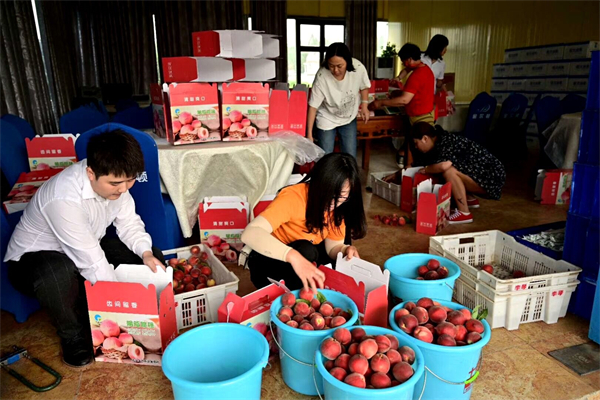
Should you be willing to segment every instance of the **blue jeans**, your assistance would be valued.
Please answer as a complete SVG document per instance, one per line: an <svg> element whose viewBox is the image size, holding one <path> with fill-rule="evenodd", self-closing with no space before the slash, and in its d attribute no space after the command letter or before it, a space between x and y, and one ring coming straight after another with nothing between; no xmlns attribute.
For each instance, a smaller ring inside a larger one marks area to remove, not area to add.
<svg viewBox="0 0 600 400"><path fill-rule="evenodd" d="M341 152L349 154L356 158L357 146L357 124L356 119L345 125L339 126L330 130L321 130L315 124L314 131L314 136L316 140L316 144L320 146L324 150L326 154L332 153L334 150L336 133L338 133L340 137L341 147Z"/></svg>

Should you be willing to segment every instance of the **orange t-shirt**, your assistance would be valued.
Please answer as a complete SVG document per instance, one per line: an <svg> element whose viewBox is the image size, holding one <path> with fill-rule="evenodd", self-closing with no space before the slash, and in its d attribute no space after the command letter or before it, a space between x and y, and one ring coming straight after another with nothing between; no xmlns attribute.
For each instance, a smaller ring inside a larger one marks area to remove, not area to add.
<svg viewBox="0 0 600 400"><path fill-rule="evenodd" d="M260 215L268 220L273 229L272 235L283 243L288 244L297 240L307 240L316 245L323 241L326 238L336 241L344 240L346 228L343 221L339 228L332 222L326 225L323 230L323 237L319 232L315 233L311 233L307 232L306 221L305 217L308 197L308 184L302 183L283 188L273 201Z"/></svg>

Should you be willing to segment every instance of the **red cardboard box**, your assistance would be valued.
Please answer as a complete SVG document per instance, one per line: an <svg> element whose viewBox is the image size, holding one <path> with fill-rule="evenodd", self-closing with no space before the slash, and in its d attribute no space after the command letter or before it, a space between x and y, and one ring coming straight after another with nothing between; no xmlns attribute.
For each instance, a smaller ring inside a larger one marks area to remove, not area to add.
<svg viewBox="0 0 600 400"><path fill-rule="evenodd" d="M408 168L402 172L401 193L401 210L408 212L413 212L417 205L417 186L422 182L428 179L433 179L435 184L438 179L426 174L422 174L418 172L423 167L414 167L412 168Z"/></svg>
<svg viewBox="0 0 600 400"><path fill-rule="evenodd" d="M325 284L325 288L337 291L345 294L353 300L356 304L359 312L363 317L363 324L387 328L388 324L388 297L387 292L389 284L389 270L383 270L378 266L358 258L346 259L339 252L336 264L336 270L331 269L331 265L318 267L326 275Z"/></svg>
<svg viewBox="0 0 600 400"><path fill-rule="evenodd" d="M62 171L61 169L51 169L47 170L42 170L25 173L21 173L17 181L9 193L6 200L3 202L3 206L7 214L11 214L25 209L33 196L42 185L53 176L56 175Z"/></svg>
<svg viewBox="0 0 600 400"><path fill-rule="evenodd" d="M77 158L74 145L79 135L67 134L49 134L42 136L37 136L32 139L26 138L25 140L30 167L30 171L52 169L63 169L77 162Z"/></svg>
<svg viewBox="0 0 600 400"><path fill-rule="evenodd" d="M167 138L170 143L178 145L212 142L221 140L221 125L219 115L219 105L217 84L199 83L163 84L163 90L165 125L167 132Z"/></svg>
<svg viewBox="0 0 600 400"><path fill-rule="evenodd" d="M308 97L308 88L304 85L296 85L290 93L290 91L287 83L278 83L275 88L271 91L269 102L270 113L269 124L269 135L281 131L292 131L302 136L306 136L306 125L308 105L307 101Z"/></svg>
<svg viewBox="0 0 600 400"><path fill-rule="evenodd" d="M274 284L272 284L255 291L243 297L241 297L234 293L228 293L218 310L218 322L226 322L237 323L254 328L262 332L263 326L258 324L268 325L270 321L270 307L272 302L281 295L285 293L284 289Z"/></svg>
<svg viewBox="0 0 600 400"><path fill-rule="evenodd" d="M557 169L555 170L539 170L535 192L537 201L541 199L541 204L570 204L571 188L573 169Z"/></svg>
<svg viewBox="0 0 600 400"><path fill-rule="evenodd" d="M417 205L416 230L419 233L424 233L430 235L435 235L448 225L448 219L450 212L451 190L451 185L449 182L443 185L433 185L431 178L426 181L422 182L418 185L417 191L418 201Z"/></svg>
<svg viewBox="0 0 600 400"><path fill-rule="evenodd" d="M164 109L163 111L164 104L162 86L156 83L152 83L150 86L151 101L152 101L153 118L155 130L155 133L158 137L165 138L166 136Z"/></svg>
<svg viewBox="0 0 600 400"><path fill-rule="evenodd" d="M93 286L90 281L85 282L89 314L96 361L104 362L161 366L163 352L171 341L177 337L177 328L172 281L173 269L168 267L166 273L159 268L159 272L154 273L144 265L121 265L115 271L119 282L97 282Z"/></svg>
<svg viewBox="0 0 600 400"><path fill-rule="evenodd" d="M236 249L240 251L244 245L241 241L241 235L248 223L250 214L248 201L245 197L229 196L215 196L213 197L206 197L199 206L199 221L200 235L202 243L206 243L211 235L216 235Z"/></svg>
<svg viewBox="0 0 600 400"><path fill-rule="evenodd" d="M237 58L274 58L279 57L279 40L270 35L256 31L240 30L217 30L211 31L192 32L192 38L195 57L214 57Z"/></svg>
<svg viewBox="0 0 600 400"><path fill-rule="evenodd" d="M368 99L370 103L371 102L377 99L385 99L389 98L389 79L379 79L370 81L371 86L369 89Z"/></svg>
<svg viewBox="0 0 600 400"><path fill-rule="evenodd" d="M171 57L162 59L163 71L165 82L214 82L241 81L262 81L274 79L276 75L275 66L275 61L266 59L232 59L204 57Z"/></svg>
<svg viewBox="0 0 600 400"><path fill-rule="evenodd" d="M236 141L245 140L264 139L268 138L269 120L269 85L260 83L227 83L222 85L222 100L223 136L223 141Z"/></svg>

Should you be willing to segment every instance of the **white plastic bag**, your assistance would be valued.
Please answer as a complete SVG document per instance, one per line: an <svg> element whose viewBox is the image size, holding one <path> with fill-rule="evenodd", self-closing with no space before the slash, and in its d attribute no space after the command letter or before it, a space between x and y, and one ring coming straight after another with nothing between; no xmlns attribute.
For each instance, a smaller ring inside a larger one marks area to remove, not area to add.
<svg viewBox="0 0 600 400"><path fill-rule="evenodd" d="M295 164L301 165L317 161L325 155L325 151L306 138L301 136L296 133L289 131L281 131L269 136L270 139L280 141L284 147L294 159Z"/></svg>

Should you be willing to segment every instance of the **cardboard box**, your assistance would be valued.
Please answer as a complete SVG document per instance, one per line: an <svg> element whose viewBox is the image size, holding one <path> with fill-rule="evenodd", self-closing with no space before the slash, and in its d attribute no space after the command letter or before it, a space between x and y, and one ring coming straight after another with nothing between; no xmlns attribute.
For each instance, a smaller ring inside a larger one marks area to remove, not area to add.
<svg viewBox="0 0 600 400"><path fill-rule="evenodd" d="M450 214L451 186L449 182L442 185L437 184L433 185L432 180L428 179L417 186L417 206L416 229L417 233L424 233L430 235L435 235L448 225L448 218Z"/></svg>
<svg viewBox="0 0 600 400"><path fill-rule="evenodd" d="M564 77L558 77L556 78L548 78L547 77L545 86L547 91L558 91L558 92L567 90L568 80L568 78Z"/></svg>
<svg viewBox="0 0 600 400"><path fill-rule="evenodd" d="M279 40L271 35L262 33L258 31L238 30L217 30L213 31L192 32L193 50L194 57L214 57L237 58L275 58L279 57Z"/></svg>
<svg viewBox="0 0 600 400"><path fill-rule="evenodd" d="M517 64L515 65L511 65L509 68L508 77L522 77L527 75L528 71L528 69L527 64Z"/></svg>
<svg viewBox="0 0 600 400"><path fill-rule="evenodd" d="M381 99L385 99L389 98L389 79L378 79L369 81L371 85L368 94L368 101L371 102L375 100Z"/></svg>
<svg viewBox="0 0 600 400"><path fill-rule="evenodd" d="M265 210L270 204L274 199L278 193L268 193L263 196L255 206L252 211L251 219L253 219ZM305 176L305 174L292 174L285 185L288 186L293 185L299 183ZM281 189L279 187L278 191Z"/></svg>
<svg viewBox="0 0 600 400"><path fill-rule="evenodd" d="M544 63L538 63L536 64L530 64L529 67L529 75L532 76L538 76L536 77L542 76L546 76L547 74L547 68L548 64Z"/></svg>
<svg viewBox="0 0 600 400"><path fill-rule="evenodd" d="M167 139L172 145L179 145L221 141L221 125L219 115L218 89L216 84L200 83L163 84L164 114Z"/></svg>
<svg viewBox="0 0 600 400"><path fill-rule="evenodd" d="M202 57L170 57L162 59L164 78L165 82L216 82L239 81L264 81L276 78L275 64L275 60L261 59L233 59Z"/></svg>
<svg viewBox="0 0 600 400"><path fill-rule="evenodd" d="M225 323L238 323L261 331L269 326L270 320L270 307L272 302L286 292L281 286L272 284L253 292L243 297L241 297L234 293L228 293L218 310L218 322ZM279 282L284 284L284 280Z"/></svg>
<svg viewBox="0 0 600 400"><path fill-rule="evenodd" d="M525 85L524 89L527 91L537 92L542 91L545 89L545 85L546 79L544 78L529 78L525 80Z"/></svg>
<svg viewBox="0 0 600 400"><path fill-rule="evenodd" d="M571 77L569 78L568 79L567 90L571 92L583 92L587 93L588 87L588 78L577 78Z"/></svg>
<svg viewBox="0 0 600 400"><path fill-rule="evenodd" d="M166 272L159 268L157 273L153 273L146 265L122 265L115 270L118 282L96 282L93 286L90 281L85 282L90 324L92 329L92 337L96 344L103 343L94 347L96 361L103 362L160 366L163 353L170 342L177 337L177 327L172 282L173 270L168 266ZM127 345L123 339L116 342L109 337L116 337L125 333L132 335L128 339L140 343Z"/></svg>
<svg viewBox="0 0 600 400"><path fill-rule="evenodd" d="M521 51L522 57L521 61L538 61L540 58L540 49L538 48L526 48Z"/></svg>
<svg viewBox="0 0 600 400"><path fill-rule="evenodd" d="M250 210L248 201L246 197L228 196L216 196L212 197L205 197L199 207L199 223L201 242L206 243L210 235L216 235L236 249L240 251L244 245L241 241L241 236L249 221Z"/></svg>
<svg viewBox="0 0 600 400"><path fill-rule="evenodd" d="M288 83L278 83L270 93L269 102L269 134L273 134L281 131L290 131L298 134L302 136L306 136L306 126L308 106L307 100L308 98L308 89L306 85L296 85L290 93Z"/></svg>
<svg viewBox="0 0 600 400"><path fill-rule="evenodd" d="M320 266L319 268L326 276L324 288L337 291L345 294L356 303L359 313L362 317L362 324L387 328L388 324L388 298L389 274L388 270L382 270L380 266L368 262L358 258L354 258L348 260L338 253L335 270L332 269L330 264L326 266Z"/></svg>
<svg viewBox="0 0 600 400"><path fill-rule="evenodd" d="M509 66L504 64L494 64L493 67L493 72L492 77L495 78L500 78L507 77L508 75L509 70Z"/></svg>
<svg viewBox="0 0 600 400"><path fill-rule="evenodd" d="M222 95L223 141L233 141L263 139L268 138L269 120L269 85L260 83L227 83L222 86Z"/></svg>
<svg viewBox="0 0 600 400"><path fill-rule="evenodd" d="M547 66L547 70L546 72L548 76L560 76L567 75L569 72L569 63L567 62L555 62L546 64Z"/></svg>
<svg viewBox="0 0 600 400"><path fill-rule="evenodd" d="M591 58L591 52L596 51L600 49L600 42L596 41L589 41L580 43L568 44L564 46L564 50L563 59Z"/></svg>
<svg viewBox="0 0 600 400"><path fill-rule="evenodd" d="M558 169L554 170L538 170L538 174L535 191L535 200L541 200L541 204L569 204L571 195L571 187L573 171L572 169Z"/></svg>
<svg viewBox="0 0 600 400"><path fill-rule="evenodd" d="M521 91L525 90L525 86L526 80L524 79L509 79L507 83L507 90L512 92Z"/></svg>
<svg viewBox="0 0 600 400"><path fill-rule="evenodd" d="M79 135L67 134L49 134L42 136L36 136L32 139L26 138L25 140L30 167L30 171L50 169L63 169L77 162L77 158L74 145Z"/></svg>
<svg viewBox="0 0 600 400"><path fill-rule="evenodd" d="M401 210L407 212L413 212L417 205L417 187L420 183L429 179L433 179L437 182L438 179L426 174L422 174L418 172L423 167L414 167L412 168L408 168L402 172L401 193Z"/></svg>
<svg viewBox="0 0 600 400"><path fill-rule="evenodd" d="M578 76L589 77L589 71L591 62L589 61L574 61L569 63L569 75L574 76L572 75Z"/></svg>
<svg viewBox="0 0 600 400"><path fill-rule="evenodd" d="M540 48L540 54L539 59L543 61L555 60L559 60L563 59L564 51L564 45L557 45L555 46L548 46Z"/></svg>
<svg viewBox="0 0 600 400"><path fill-rule="evenodd" d="M154 126L155 128L155 134L159 137L166 138L165 118L164 111L164 104L163 93L161 85L156 83L150 84L150 92L152 104Z"/></svg>
<svg viewBox="0 0 600 400"><path fill-rule="evenodd" d="M500 104L511 94L508 92L491 92L491 96L495 98L498 104Z"/></svg>
<svg viewBox="0 0 600 400"><path fill-rule="evenodd" d="M506 79L492 79L491 90L494 91L504 91L508 90L508 80Z"/></svg>
<svg viewBox="0 0 600 400"><path fill-rule="evenodd" d="M42 170L25 173L21 173L17 181L12 188L3 204L4 209L8 215L14 213L24 210L38 189L48 180L53 176L61 172L61 169L51 169L47 170Z"/></svg>
<svg viewBox="0 0 600 400"><path fill-rule="evenodd" d="M521 50L505 50L504 61L506 63L511 63L518 62L522 61L523 55Z"/></svg>

